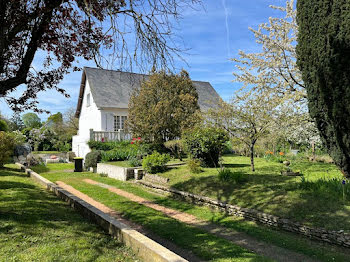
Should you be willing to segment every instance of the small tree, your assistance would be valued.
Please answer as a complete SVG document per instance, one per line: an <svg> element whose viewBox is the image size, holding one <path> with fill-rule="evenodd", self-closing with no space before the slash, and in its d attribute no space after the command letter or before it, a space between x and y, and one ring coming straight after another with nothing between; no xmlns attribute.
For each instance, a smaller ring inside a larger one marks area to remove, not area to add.
<svg viewBox="0 0 350 262"><path fill-rule="evenodd" d="M255 153L254 148L257 141L268 133L269 129L281 116L280 103L280 99L274 98L270 95L267 95L266 92L262 93L247 92L240 95L237 93L234 99L229 103L223 104L220 109L210 111L209 115L214 124L228 131L229 134L235 139L237 139L245 144L249 148L251 163L251 167L252 171L255 171L254 158Z"/></svg>
<svg viewBox="0 0 350 262"><path fill-rule="evenodd" d="M225 144L228 140L227 132L220 128L210 127L211 126L205 127L197 126L196 128L189 130L185 131L183 135L183 141L185 149L191 158L200 160L202 166L211 167L218 167L219 159L223 152Z"/></svg>
<svg viewBox="0 0 350 262"><path fill-rule="evenodd" d="M193 84L186 71L182 71L178 74L166 74L165 72L153 73L148 80L143 82L140 89L135 91L132 95L129 102L129 117L127 123L127 127L135 137L141 137L147 141L151 141L157 144L162 144L166 141L180 137L183 130L193 127L199 120L199 114L198 95L196 89Z"/></svg>

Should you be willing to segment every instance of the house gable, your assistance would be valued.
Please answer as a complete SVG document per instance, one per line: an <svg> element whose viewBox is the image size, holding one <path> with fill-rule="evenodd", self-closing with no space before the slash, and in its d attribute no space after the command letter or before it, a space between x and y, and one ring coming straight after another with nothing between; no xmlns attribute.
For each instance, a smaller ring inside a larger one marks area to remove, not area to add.
<svg viewBox="0 0 350 262"><path fill-rule="evenodd" d="M105 109L128 109L129 99L133 90L141 86L142 81L146 80L150 77L148 75L102 69L85 67L83 71L77 108L76 113L76 118L80 115L82 106L85 84L87 81L90 85L91 93L97 107ZM210 83L201 81L193 81L194 86L195 86L199 96L199 105L202 111L206 111L210 108L217 107L222 100Z"/></svg>

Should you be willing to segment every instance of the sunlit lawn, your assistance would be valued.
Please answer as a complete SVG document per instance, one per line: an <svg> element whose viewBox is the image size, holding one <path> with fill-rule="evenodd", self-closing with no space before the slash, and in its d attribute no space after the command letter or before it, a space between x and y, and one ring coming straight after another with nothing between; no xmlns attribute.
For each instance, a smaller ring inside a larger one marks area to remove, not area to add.
<svg viewBox="0 0 350 262"><path fill-rule="evenodd" d="M144 188L131 182L124 182L91 173L78 173L62 172L62 165L71 170L72 165L66 164L49 164L48 168L50 172L42 173L43 176L54 182L59 180L71 185L81 191L111 207L121 212L125 217L145 226L161 236L170 240L187 249L191 250L197 255L210 260L215 260L215 257L220 258L225 258L232 257L232 261L241 261L249 258L254 259L251 254L232 246L232 254L226 242L221 242L218 238L214 238L207 234L201 233L192 228L165 217L161 214L151 209L134 204L127 200L109 192L105 189L90 185L82 181L85 177L117 187L155 202L162 205L195 215L199 218L213 222L225 227L244 232L263 241L316 258L321 261L346 261L350 254L344 249L333 246L311 242L307 238L288 233L270 229L242 219L235 217L226 216L210 209L206 207L200 207L187 203L158 195L148 191ZM211 243L208 250L207 245L198 244L199 242ZM185 235L188 241L183 241ZM201 235L199 239L194 235Z"/></svg>
<svg viewBox="0 0 350 262"><path fill-rule="evenodd" d="M181 166L172 168L165 172L157 175L169 178L169 186L182 190L206 196L243 207L247 207L256 209L279 216L302 222L308 225L318 227L322 227L330 229L339 229L350 230L350 192L349 185L346 185L347 195L343 199L342 175L335 165L323 163L315 163L304 160L292 161L291 165L291 169L301 171L307 183L301 183L302 177L290 177L282 176L280 171L286 168L284 165L279 163L266 161L265 159L259 158L255 159L256 167L256 171L251 173L250 166L250 159L246 157L236 156L225 156L223 162L225 167L230 169L235 173L242 173L247 174L248 181L243 183L223 182L218 179L218 169L212 168L204 168L202 173L192 175L187 166Z"/></svg>
<svg viewBox="0 0 350 262"><path fill-rule="evenodd" d="M107 235L98 227L81 216L73 210L65 203L52 194L41 188L30 179L19 172L16 166L11 165L4 169L0 169L0 261L96 261L135 261L136 259L129 249Z"/></svg>

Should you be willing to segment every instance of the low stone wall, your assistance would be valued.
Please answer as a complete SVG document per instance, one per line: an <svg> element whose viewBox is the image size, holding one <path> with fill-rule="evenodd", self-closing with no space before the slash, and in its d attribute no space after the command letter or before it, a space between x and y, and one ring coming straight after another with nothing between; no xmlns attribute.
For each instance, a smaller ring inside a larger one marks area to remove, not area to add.
<svg viewBox="0 0 350 262"><path fill-rule="evenodd" d="M170 179L166 178L156 175L149 174L145 174L143 177L144 180L152 183L156 183L165 184L169 182L169 180Z"/></svg>
<svg viewBox="0 0 350 262"><path fill-rule="evenodd" d="M65 190L31 170L20 164L15 163L24 171L34 180L49 190L55 193L61 199L69 203L71 207L75 209L83 215L102 227L106 231L111 235L128 246L141 258L145 261L158 262L184 262L188 261L181 257L135 230L122 223L79 198Z"/></svg>
<svg viewBox="0 0 350 262"><path fill-rule="evenodd" d="M103 163L98 163L96 172L100 174L106 174L108 177L123 181L129 180L130 179L134 179L135 175L134 174L134 170L137 168L129 168L121 167L109 164Z"/></svg>
<svg viewBox="0 0 350 262"><path fill-rule="evenodd" d="M350 233L345 233L343 230L337 231L328 230L320 228L314 228L286 219L264 213L253 209L245 208L220 202L209 198L170 188L159 185L152 184L142 180L136 182L145 186L168 193L175 197L195 204L213 207L228 214L242 217L271 227L275 227L283 230L300 234L309 237L309 238L345 247L350 247Z"/></svg>

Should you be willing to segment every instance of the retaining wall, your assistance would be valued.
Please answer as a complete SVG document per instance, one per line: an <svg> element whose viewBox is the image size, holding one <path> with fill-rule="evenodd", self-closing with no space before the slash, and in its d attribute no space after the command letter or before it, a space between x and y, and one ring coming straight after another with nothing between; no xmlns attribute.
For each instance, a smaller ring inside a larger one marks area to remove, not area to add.
<svg viewBox="0 0 350 262"><path fill-rule="evenodd" d="M121 167L109 164L102 163L98 163L96 172L100 174L106 174L108 177L123 181L129 180L130 179L134 179L135 175L134 174L134 170L137 168L129 168Z"/></svg>
<svg viewBox="0 0 350 262"><path fill-rule="evenodd" d="M264 213L253 209L245 208L220 202L207 197L205 197L174 189L159 185L152 184L141 180L137 182L145 186L168 193L175 197L195 204L213 207L228 214L242 217L269 226L300 234L309 237L309 238L345 247L350 247L350 233L347 233L342 230L338 231L328 230L320 228L314 228L286 219Z"/></svg>

